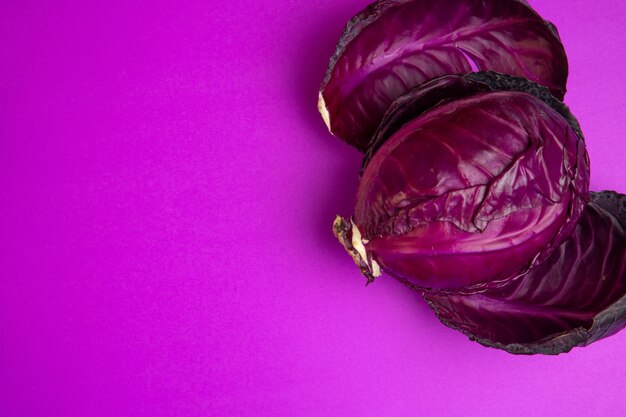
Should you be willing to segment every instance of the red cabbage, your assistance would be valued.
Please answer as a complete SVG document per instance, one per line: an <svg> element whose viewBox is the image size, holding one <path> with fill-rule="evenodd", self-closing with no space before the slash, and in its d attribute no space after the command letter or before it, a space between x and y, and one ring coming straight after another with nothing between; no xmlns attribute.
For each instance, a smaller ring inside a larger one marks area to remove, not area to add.
<svg viewBox="0 0 626 417"><path fill-rule="evenodd" d="M431 288L458 289L481 283L503 281L543 260L570 234L588 199L589 165L584 143L577 124L565 106L550 96L547 90L529 81L499 74L478 74L469 76L452 76L433 81L437 89L428 84L414 90L391 109L379 131L390 134L375 153L366 157L366 166L359 184L355 214L350 221L337 218L334 232L351 254L370 282L379 274L381 269L413 286ZM429 103L430 92L443 101L425 112L416 103ZM453 86L447 90L456 95L462 89L464 98L445 100L442 85ZM398 129L389 128L399 120L409 120Z"/></svg>
<svg viewBox="0 0 626 417"><path fill-rule="evenodd" d="M515 354L556 354L569 351L576 346L583 346L613 334L626 327L626 196L610 192L592 193L592 197L573 233L550 257L532 269L500 287L485 288L467 293L440 293L428 291L423 296L443 323L466 334L483 345L502 349Z"/></svg>
<svg viewBox="0 0 626 417"><path fill-rule="evenodd" d="M626 326L626 196L611 192L589 193L589 161L579 123L561 101L565 95L568 70L567 59L555 27L533 11L525 0L378 0L348 22L320 88L318 108L332 133L365 153L354 216L349 219L336 218L333 231L367 279L368 284L384 271L420 293L442 322L484 345L517 354L558 354L614 334Z"/></svg>
<svg viewBox="0 0 626 417"><path fill-rule="evenodd" d="M391 103L412 88L432 79L445 75L490 70L526 78L548 87L557 98L562 99L565 93L568 70L567 58L557 32L553 25L541 18L524 0L381 0L372 4L348 22L328 69L320 90L319 108L332 134L365 152L370 138Z"/></svg>

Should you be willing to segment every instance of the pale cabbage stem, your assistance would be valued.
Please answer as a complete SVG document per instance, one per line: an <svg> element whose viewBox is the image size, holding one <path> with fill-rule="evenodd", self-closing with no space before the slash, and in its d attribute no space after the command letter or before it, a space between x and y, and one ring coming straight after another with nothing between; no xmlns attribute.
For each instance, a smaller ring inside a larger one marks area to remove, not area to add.
<svg viewBox="0 0 626 417"><path fill-rule="evenodd" d="M319 93L318 106L318 110L320 113L330 133L331 132L332 134L330 123L330 116L321 92Z"/></svg>
<svg viewBox="0 0 626 417"><path fill-rule="evenodd" d="M379 277L381 274L380 265L373 259L371 259L371 262L368 262L368 258L365 245L370 242L362 238L361 233L356 225L353 220L351 220L352 228L352 245L364 261L366 263L370 266L371 272L374 277Z"/></svg>

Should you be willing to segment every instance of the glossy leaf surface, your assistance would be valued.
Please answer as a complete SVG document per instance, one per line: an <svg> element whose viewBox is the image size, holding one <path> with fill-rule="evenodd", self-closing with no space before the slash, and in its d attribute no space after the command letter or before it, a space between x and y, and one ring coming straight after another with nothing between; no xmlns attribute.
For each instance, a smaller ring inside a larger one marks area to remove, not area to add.
<svg viewBox="0 0 626 417"><path fill-rule="evenodd" d="M503 281L542 260L569 235L588 198L589 168L584 142L566 118L539 98L521 91L487 91L456 100L444 101L433 109L419 114L393 133L369 160L360 181L353 221L362 239L364 256L372 267L376 266L413 286L432 288L456 289L487 282ZM421 88L411 93L422 98ZM411 105L404 110L412 111L416 108ZM347 231L344 241L351 240ZM370 281L374 277L364 272ZM355 258L362 270L364 266Z"/></svg>
<svg viewBox="0 0 626 417"><path fill-rule="evenodd" d="M475 95L481 93L495 91L512 91L525 92L533 95L548 105L563 117L567 121L578 136L584 139L579 123L565 104L553 96L548 89L526 79L490 71L459 75L448 75L430 81L412 90L395 101L386 112L369 145L363 163L363 170L374 154L382 145L385 141L405 124L429 110L443 103Z"/></svg>
<svg viewBox="0 0 626 417"><path fill-rule="evenodd" d="M562 99L565 93L568 68L566 55L555 28L530 8L526 2L515 0L382 0L372 4L348 23L338 44L321 87L319 108L331 132L364 152L372 135L390 104L413 87L440 76L490 70L522 77L548 87L557 98Z"/></svg>
<svg viewBox="0 0 626 417"><path fill-rule="evenodd" d="M583 346L615 333L626 326L626 196L609 192L592 194L592 201L587 207L573 233L551 256L528 272L499 288L490 288L479 292L463 294L426 293L424 297L444 324L463 332L471 338L487 346L504 349L512 353L527 354L539 353L556 354L569 351L576 346Z"/></svg>

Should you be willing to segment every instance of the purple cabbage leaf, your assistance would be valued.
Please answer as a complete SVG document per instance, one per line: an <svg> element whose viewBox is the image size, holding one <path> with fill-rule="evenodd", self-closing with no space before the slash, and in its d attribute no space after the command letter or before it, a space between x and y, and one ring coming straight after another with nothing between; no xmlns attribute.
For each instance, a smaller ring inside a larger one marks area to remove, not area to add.
<svg viewBox="0 0 626 417"><path fill-rule="evenodd" d="M348 220L337 217L333 231L370 282L384 271L412 287L454 290L503 282L541 262L571 233L588 200L589 163L582 134L570 111L544 88L527 80L499 74L487 73L445 77L415 89L392 106L374 138L376 152L366 154L365 166L358 188L355 215ZM425 111L435 101L435 106Z"/></svg>
<svg viewBox="0 0 626 417"><path fill-rule="evenodd" d="M414 87L441 76L489 70L526 78L549 88L553 95L559 99L564 97L568 72L567 58L556 29L537 14L524 0L381 0L372 4L349 21L339 41L320 89L318 107L331 133L364 152L371 137L391 103Z"/></svg>
<svg viewBox="0 0 626 417"><path fill-rule="evenodd" d="M572 234L544 261L504 285L466 293L451 293L424 291L424 297L441 321L448 326L464 333L470 338L486 346L502 349L515 354L557 354L570 351L574 346L584 346L618 332L626 326L626 196L610 192L592 193L591 199Z"/></svg>

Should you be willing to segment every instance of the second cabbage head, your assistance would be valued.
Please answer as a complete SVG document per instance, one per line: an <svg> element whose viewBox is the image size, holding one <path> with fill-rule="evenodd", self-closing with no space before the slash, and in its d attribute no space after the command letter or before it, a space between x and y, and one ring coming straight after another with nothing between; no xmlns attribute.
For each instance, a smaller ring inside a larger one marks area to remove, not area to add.
<svg viewBox="0 0 626 417"><path fill-rule="evenodd" d="M374 139L383 144L368 156L358 189L355 213L351 220L336 220L335 231L370 281L382 270L418 288L459 289L477 284L501 282L543 260L570 234L589 198L589 161L578 125L568 109L545 89L527 80L493 73L478 73L465 76L448 76L413 90L388 112Z"/></svg>

